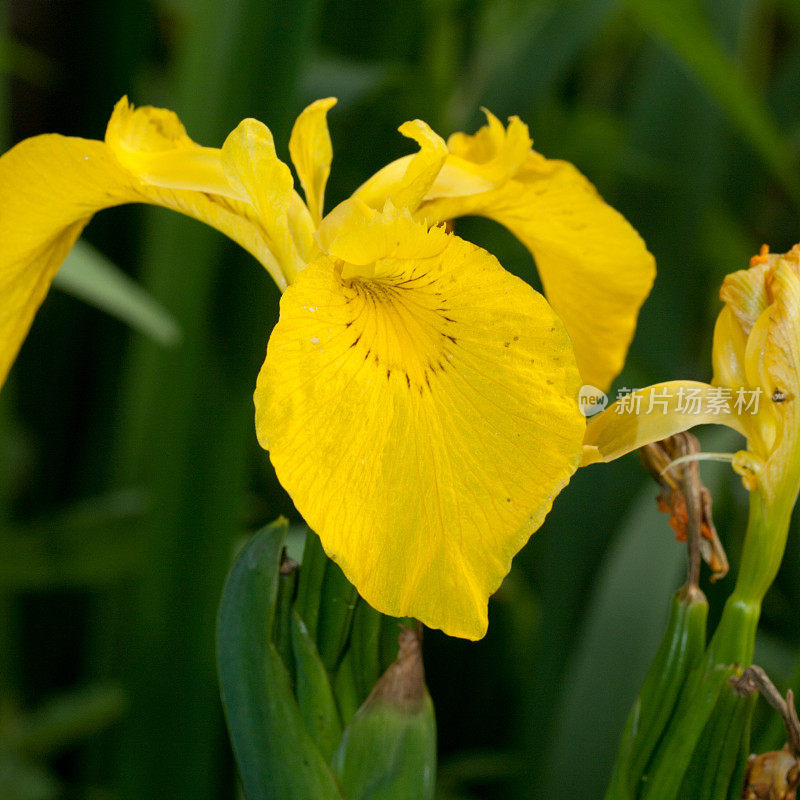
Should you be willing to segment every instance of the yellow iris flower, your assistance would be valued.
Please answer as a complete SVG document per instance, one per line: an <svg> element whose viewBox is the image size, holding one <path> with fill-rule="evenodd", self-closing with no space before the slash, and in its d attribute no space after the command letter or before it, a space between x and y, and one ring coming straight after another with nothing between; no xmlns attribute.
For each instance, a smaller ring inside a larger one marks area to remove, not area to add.
<svg viewBox="0 0 800 800"><path fill-rule="evenodd" d="M23 141L0 159L0 298L0 381L7 372L56 271L90 217L100 209L127 202L146 202L171 208L213 225L253 254L285 292L255 393L257 435L299 510L364 598L384 614L415 617L452 635L479 639L487 628L487 601L509 570L511 559L542 521L557 494L578 466L585 424L575 401L581 381L606 387L622 365L639 308L653 282L653 260L636 233L571 165L533 153L527 128L515 117L506 128L492 116L475 136L456 134L446 143L421 121L408 122L399 130L419 143L419 152L388 165L325 217L324 193L333 154L325 116L335 100L317 100L299 116L288 146L306 201L294 190L290 169L277 158L271 132L257 120L244 120L217 150L194 144L173 112L147 107L134 110L124 98L113 111L104 142L47 135ZM439 223L464 214L486 215L509 227L535 255L550 302L506 271L490 254L448 232Z"/></svg>
<svg viewBox="0 0 800 800"><path fill-rule="evenodd" d="M611 460L646 443L661 439L701 423L718 423L731 427L746 437L746 448L732 456L732 464L751 493L748 526L742 548L736 584L726 602L722 617L709 647L710 664L750 663L762 601L777 573L783 557L793 508L800 486L800 244L784 255L769 254L766 247L751 260L751 268L733 273L724 280L720 294L724 306L716 321L712 353L713 379L711 384L689 381L673 381L652 386L617 401L587 425L584 463Z"/></svg>
<svg viewBox="0 0 800 800"><path fill-rule="evenodd" d="M747 448L734 456L733 463L748 490L759 491L768 505L788 489L793 498L800 480L800 404L800 244L784 255L769 254L766 247L752 259L750 268L727 275L719 294L725 304L715 325L712 355L714 376L711 384L691 381L671 381L638 390L634 396L622 398L589 423L586 434L584 463L610 461L649 442L656 441L701 423L718 423L733 428L747 438Z"/></svg>

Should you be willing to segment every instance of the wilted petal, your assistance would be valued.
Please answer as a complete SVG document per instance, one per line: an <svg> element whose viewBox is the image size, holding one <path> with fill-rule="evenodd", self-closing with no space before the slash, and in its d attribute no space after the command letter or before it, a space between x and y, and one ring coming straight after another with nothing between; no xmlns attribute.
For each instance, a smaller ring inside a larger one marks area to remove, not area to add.
<svg viewBox="0 0 800 800"><path fill-rule="evenodd" d="M770 451L765 468L770 474L762 484L766 487L775 487L784 482L796 489L800 475L800 280L798 276L800 248L796 248L779 261L774 270L769 286L772 303L762 314L750 334L746 359L759 376L766 395L764 412L760 415L763 427L768 430L761 435ZM767 437L771 421L774 426L774 439L771 443Z"/></svg>

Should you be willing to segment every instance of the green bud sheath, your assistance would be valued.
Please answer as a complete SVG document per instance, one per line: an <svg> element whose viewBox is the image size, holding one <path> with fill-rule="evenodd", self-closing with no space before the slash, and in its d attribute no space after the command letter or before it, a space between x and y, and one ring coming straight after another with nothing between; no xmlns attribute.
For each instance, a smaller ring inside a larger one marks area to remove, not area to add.
<svg viewBox="0 0 800 800"><path fill-rule="evenodd" d="M313 531L309 530L306 535L301 568L298 583L295 607L302 618L308 633L312 640L317 641L317 634L322 586L326 570L329 560L323 549L319 538Z"/></svg>
<svg viewBox="0 0 800 800"><path fill-rule="evenodd" d="M653 757L641 795L644 800L691 800L680 793L682 783L690 760L699 742L720 695L724 691L730 691L729 678L737 672L734 666L718 665L706 672L701 664L689 676L663 737Z"/></svg>
<svg viewBox="0 0 800 800"><path fill-rule="evenodd" d="M315 645L297 611L293 611L291 621L291 633L294 662L296 667L295 693L300 710L308 730L326 761L330 760L340 741L342 733L342 725L328 674L320 658Z"/></svg>
<svg viewBox="0 0 800 800"><path fill-rule="evenodd" d="M689 674L700 662L704 653L708 604L704 594L698 587L687 584L679 590L673 599L670 616L664 637L642 685L640 692L627 721L609 788L605 800L631 800L636 797L642 780L646 778L648 765L673 713L681 691Z"/></svg>
<svg viewBox="0 0 800 800"><path fill-rule="evenodd" d="M404 629L400 636L400 651L397 659L382 676L365 702L359 709L346 729L340 746L333 758L332 766L338 777L343 794L350 800L430 800L434 797L436 766L436 732L433 705L424 683L424 672L419 635L409 629Z"/></svg>
<svg viewBox="0 0 800 800"><path fill-rule="evenodd" d="M681 797L690 797L694 800L726 800L732 790L739 797L742 790L742 777L735 777L745 763L749 754L749 737L751 716L756 696L741 697L728 687L723 687L711 716L693 754L681 788Z"/></svg>
<svg viewBox="0 0 800 800"><path fill-rule="evenodd" d="M281 559L287 524L282 520L257 533L241 551L228 576L219 611L217 633L217 654L221 693L233 748L246 800L343 800L334 776L316 744L294 695L289 672L276 647L270 640L274 625Z"/></svg>

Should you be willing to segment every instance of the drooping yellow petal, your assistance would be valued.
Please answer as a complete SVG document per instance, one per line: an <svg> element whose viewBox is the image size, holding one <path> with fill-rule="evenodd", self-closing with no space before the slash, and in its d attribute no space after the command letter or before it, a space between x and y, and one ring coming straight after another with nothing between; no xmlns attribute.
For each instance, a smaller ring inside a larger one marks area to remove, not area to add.
<svg viewBox="0 0 800 800"><path fill-rule="evenodd" d="M199 146L190 139L176 114L168 110L147 106L135 108L124 97L116 105L106 132L106 144L118 163L128 172L127 180L137 188L140 201L161 205L191 216L220 230L255 256L267 269L280 288L286 288L287 278L270 247L268 232L244 184L236 175L232 181L230 166L224 162L221 150Z"/></svg>
<svg viewBox="0 0 800 800"><path fill-rule="evenodd" d="M230 136L222 149L202 147L191 141L176 115L172 111L147 106L134 109L124 97L115 107L106 135L106 141L119 162L130 170L147 193L155 195L158 187L178 195L158 198L154 201L191 215L221 230L251 252L265 265L280 288L284 288L296 271L317 253L313 236L314 227L309 211L293 188L289 168L277 159L271 133L263 124L254 120L244 120Z"/></svg>
<svg viewBox="0 0 800 800"><path fill-rule="evenodd" d="M533 255L548 299L567 327L584 381L605 389L622 368L635 328L639 309L651 288L655 273L654 261L638 235L622 216L603 201L589 181L567 162L550 160L531 152L524 169L497 189L485 193L426 201L418 212L432 222L469 214L486 216L502 224L523 242Z"/></svg>
<svg viewBox="0 0 800 800"><path fill-rule="evenodd" d="M490 254L445 232L416 225L430 244L387 253L373 264L342 266L348 256L359 262L365 254L358 237L331 237L339 257L325 256L306 267L282 297L280 321L273 332L255 394L257 434L298 509L365 599L384 614L413 616L452 635L477 639L487 630L487 597L499 587L514 555L540 523L579 461L584 421L577 408L578 373L564 327L541 296L504 270ZM389 211L380 217L389 230L402 223Z"/></svg>
<svg viewBox="0 0 800 800"><path fill-rule="evenodd" d="M102 208L141 199L124 170L118 165L102 142L48 135L23 141L0 159L0 184L5 198L0 206L0 338L0 386L4 381L9 369L56 272L93 213Z"/></svg>
<svg viewBox="0 0 800 800"><path fill-rule="evenodd" d="M119 163L142 182L159 187L212 193L238 200L248 200L247 196L237 185L230 182L225 174L219 150L198 145L188 135L183 125L173 111L149 106L134 108L124 96L115 106L106 130L105 141Z"/></svg>
<svg viewBox="0 0 800 800"><path fill-rule="evenodd" d="M287 276L273 253L273 220L287 218L295 239L285 246L291 257L291 269L317 253L310 214L290 185L287 203L277 210L264 201L267 190L258 186L258 173L247 172L274 158L274 148L257 136L252 136L245 142L250 152L237 154L239 169L233 181L221 151L194 144L173 111L149 107L134 109L124 97L114 109L104 142L48 134L23 141L0 158L0 184L3 188L3 200L0 204L0 294L0 383L1 385L58 268L92 215L103 208L130 202L145 202L173 209L215 227L253 254L268 270L282 290L287 284ZM267 150L266 156L255 151L261 145ZM273 213L265 222L261 213Z"/></svg>
<svg viewBox="0 0 800 800"><path fill-rule="evenodd" d="M326 116L328 111L337 103L336 98L330 97L315 101L301 113L294 124L289 144L290 155L306 197L307 204L315 227L319 225L323 215L325 189L330 172L333 152Z"/></svg>
<svg viewBox="0 0 800 800"><path fill-rule="evenodd" d="M729 387L717 387L694 381L671 381L653 385L623 397L588 422L584 439L584 465L599 462L609 462L646 444L663 439L701 424L723 424L745 435L744 421L749 411L744 404L749 398L738 395Z"/></svg>
<svg viewBox="0 0 800 800"><path fill-rule="evenodd" d="M449 139L450 154L414 217L432 224L466 215L486 216L504 225L523 242L535 258L547 296L571 336L584 382L606 389L623 364L635 328L638 311L651 288L655 273L654 261L641 239L624 218L604 202L590 182L569 163L547 159L531 150L526 126L513 117L507 129L489 114L489 124L472 136L455 134ZM354 195L375 208L381 208L385 198L391 195L408 158L394 162L364 184Z"/></svg>

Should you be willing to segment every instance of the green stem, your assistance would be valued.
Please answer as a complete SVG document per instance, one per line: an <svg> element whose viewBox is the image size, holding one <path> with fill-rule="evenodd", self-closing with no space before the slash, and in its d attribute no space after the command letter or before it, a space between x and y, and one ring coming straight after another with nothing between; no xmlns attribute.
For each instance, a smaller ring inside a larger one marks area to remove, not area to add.
<svg viewBox="0 0 800 800"><path fill-rule="evenodd" d="M725 605L721 619L708 650L709 664L737 664L748 665L752 660L756 629L764 596L774 580L781 563L786 543L791 515L796 493L791 491L775 492L768 501L764 493L756 491L751 494L749 520L736 585Z"/></svg>

